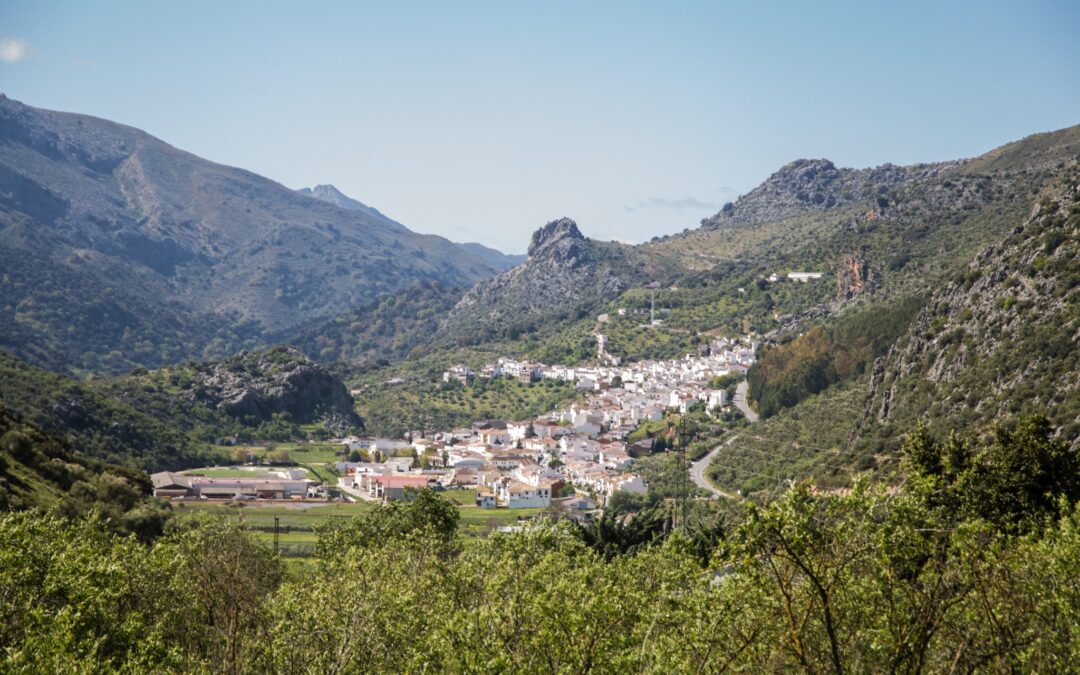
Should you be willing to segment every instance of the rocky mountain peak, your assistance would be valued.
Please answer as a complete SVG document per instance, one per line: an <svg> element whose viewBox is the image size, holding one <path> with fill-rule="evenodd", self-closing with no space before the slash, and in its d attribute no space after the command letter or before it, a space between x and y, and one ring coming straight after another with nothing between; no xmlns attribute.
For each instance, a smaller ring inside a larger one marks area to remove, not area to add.
<svg viewBox="0 0 1080 675"><path fill-rule="evenodd" d="M828 159L799 159L785 165L753 190L742 196L736 202L726 204L720 212L702 220L702 226L707 229L754 224L785 219L797 215L843 207L858 203L873 204L876 200L899 186L919 180L930 178L947 169L956 166L957 162L903 166L888 164L866 169L838 168Z"/></svg>
<svg viewBox="0 0 1080 675"><path fill-rule="evenodd" d="M357 211L374 210L366 205L358 201L347 196L331 184L320 184L310 188L301 188L298 192L345 209Z"/></svg>
<svg viewBox="0 0 1080 675"><path fill-rule="evenodd" d="M549 248L557 245L560 241L567 240L567 245L572 245L572 240L585 241L584 237L573 220L569 218L562 218L550 222L536 231L533 235L528 250L528 256L532 257L542 249Z"/></svg>
<svg viewBox="0 0 1080 675"><path fill-rule="evenodd" d="M345 198L346 196L332 184L320 184L309 189L301 190L302 192L306 190L309 193L317 197L328 201L337 198Z"/></svg>
<svg viewBox="0 0 1080 675"><path fill-rule="evenodd" d="M799 159L785 165L769 179L777 181L803 183L811 183L816 180L828 180L837 178L838 171L833 162L827 159Z"/></svg>

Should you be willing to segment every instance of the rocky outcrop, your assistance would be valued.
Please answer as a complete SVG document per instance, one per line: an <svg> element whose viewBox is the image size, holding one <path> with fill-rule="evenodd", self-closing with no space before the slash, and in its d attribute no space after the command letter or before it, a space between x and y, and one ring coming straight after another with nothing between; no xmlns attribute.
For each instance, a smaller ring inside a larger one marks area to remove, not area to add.
<svg viewBox="0 0 1080 675"><path fill-rule="evenodd" d="M573 220L565 217L557 220L550 222L533 233L527 253L528 257L532 258L539 255L547 255L565 260L573 260L582 251L582 245L586 240Z"/></svg>
<svg viewBox="0 0 1080 675"><path fill-rule="evenodd" d="M872 210L879 200L887 204L886 195L898 186L933 177L945 170L957 166L959 162L914 165L905 167L888 164L866 169L838 168L828 159L800 159L786 165L753 190L732 203L726 204L720 212L701 221L702 227L707 229L756 224L780 220L804 213L834 209L864 202Z"/></svg>
<svg viewBox="0 0 1080 675"><path fill-rule="evenodd" d="M321 421L335 431L363 425L354 410L354 401L342 382L292 347L278 347L262 352L244 352L233 358L205 365L197 370L194 380L185 393L185 397L208 407L219 409L238 419L257 422L269 420L275 413L286 413L291 421L302 424Z"/></svg>
<svg viewBox="0 0 1080 675"><path fill-rule="evenodd" d="M511 335L534 329L542 323L570 316L585 315L602 303L611 300L632 286L649 282L662 272L661 265L640 248L611 242L600 242L586 238L572 219L563 218L548 223L533 234L525 263L477 285L466 294L450 313L440 333L461 342L491 337L494 331L506 331Z"/></svg>

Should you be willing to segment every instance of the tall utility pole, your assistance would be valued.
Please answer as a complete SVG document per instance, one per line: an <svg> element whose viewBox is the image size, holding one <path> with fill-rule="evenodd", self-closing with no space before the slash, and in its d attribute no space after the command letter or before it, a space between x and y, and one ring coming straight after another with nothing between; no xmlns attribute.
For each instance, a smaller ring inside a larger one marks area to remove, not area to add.
<svg viewBox="0 0 1080 675"><path fill-rule="evenodd" d="M660 287L659 282L654 281L647 285L647 286L651 291L650 322L650 326L655 323L655 298L656 290Z"/></svg>
<svg viewBox="0 0 1080 675"><path fill-rule="evenodd" d="M675 514L674 519L677 528L685 533L685 509L684 476L687 471L685 464L685 455L681 443L676 451L677 463L677 474L674 509Z"/></svg>
<svg viewBox="0 0 1080 675"><path fill-rule="evenodd" d="M690 491L690 485L689 466L686 453L690 435L686 428L686 421L685 416L680 421L678 429L678 462L676 496L676 508L679 514L679 522L681 530L686 534L688 527L688 511Z"/></svg>
<svg viewBox="0 0 1080 675"><path fill-rule="evenodd" d="M273 545L273 550L275 555L277 555L279 551L279 517L274 515Z"/></svg>

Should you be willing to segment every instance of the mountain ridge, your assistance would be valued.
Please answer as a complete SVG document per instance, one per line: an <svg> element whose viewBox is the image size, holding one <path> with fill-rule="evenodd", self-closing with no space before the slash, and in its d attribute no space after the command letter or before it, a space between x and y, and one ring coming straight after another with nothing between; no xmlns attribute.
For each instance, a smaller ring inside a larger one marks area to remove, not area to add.
<svg viewBox="0 0 1080 675"><path fill-rule="evenodd" d="M403 225L385 215L375 208L367 205L345 194L331 184L322 184L309 188L301 188L297 192L348 210L363 212L386 223L392 227L405 229ZM494 248L475 242L460 243L453 242L468 254L476 257L484 261L498 271L503 271L524 262L525 256L505 254Z"/></svg>
<svg viewBox="0 0 1080 675"><path fill-rule="evenodd" d="M248 171L203 160L135 128L88 116L34 108L5 97L0 98L0 261L6 269L19 264L33 266L49 283L19 284L19 278L0 286L0 309L4 314L0 345L35 363L71 371L100 370L115 372L136 365L154 366L184 358L221 356L260 344L265 332L328 318L386 293L429 280L467 286L499 270L442 237L414 233L382 216L342 208L310 197ZM94 304L116 297L118 336L100 343L65 317L95 314ZM174 322L178 335L174 341L154 330L162 322ZM231 326L247 323L247 333L226 336ZM45 355L33 346L38 343L50 346ZM74 356L81 345L86 357Z"/></svg>
<svg viewBox="0 0 1080 675"><path fill-rule="evenodd" d="M602 303L613 299L634 285L642 285L671 272L660 258L634 246L585 238L572 219L564 217L547 223L532 234L526 262L473 286L450 311L440 331L441 336L451 336L461 343L490 338L500 332L518 334L534 329L537 322L548 323L567 317L583 317Z"/></svg>

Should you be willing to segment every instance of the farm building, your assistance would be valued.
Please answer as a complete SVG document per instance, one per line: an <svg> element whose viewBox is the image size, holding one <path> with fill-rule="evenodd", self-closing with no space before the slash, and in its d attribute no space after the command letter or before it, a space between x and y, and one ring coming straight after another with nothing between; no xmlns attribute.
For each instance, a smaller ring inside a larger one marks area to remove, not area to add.
<svg viewBox="0 0 1080 675"><path fill-rule="evenodd" d="M312 481L276 478L218 478L194 475L185 475L169 472L162 472L151 475L155 496L167 498L182 497L191 497L213 499L290 499L295 496L305 496Z"/></svg>

